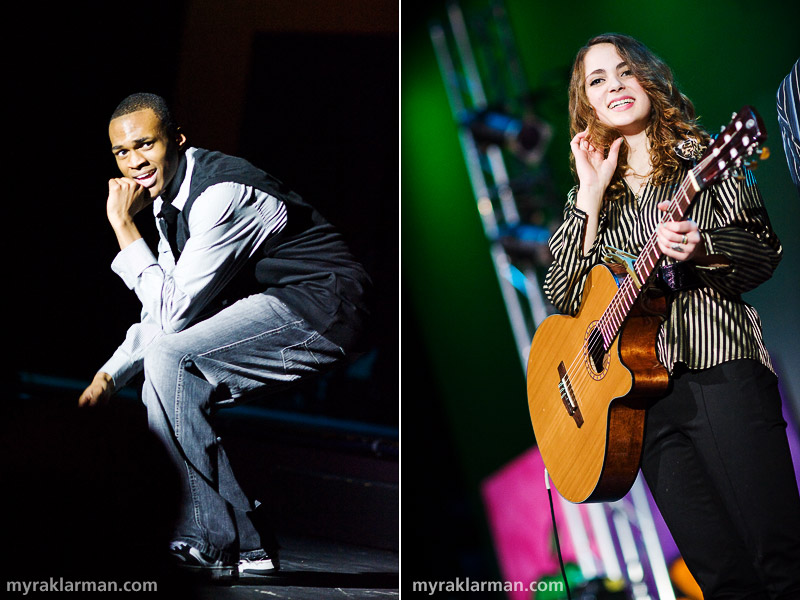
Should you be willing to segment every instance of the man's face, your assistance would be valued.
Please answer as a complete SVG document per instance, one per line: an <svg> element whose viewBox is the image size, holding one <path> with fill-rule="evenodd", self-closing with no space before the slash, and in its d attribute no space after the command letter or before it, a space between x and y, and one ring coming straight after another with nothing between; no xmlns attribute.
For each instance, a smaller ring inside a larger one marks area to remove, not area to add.
<svg viewBox="0 0 800 600"><path fill-rule="evenodd" d="M109 124L109 134L112 150L122 175L133 179L149 191L150 198L154 199L166 189L177 171L179 160L179 151L185 142L185 136L179 133L171 140L161 122L151 109L143 109L114 119Z"/></svg>

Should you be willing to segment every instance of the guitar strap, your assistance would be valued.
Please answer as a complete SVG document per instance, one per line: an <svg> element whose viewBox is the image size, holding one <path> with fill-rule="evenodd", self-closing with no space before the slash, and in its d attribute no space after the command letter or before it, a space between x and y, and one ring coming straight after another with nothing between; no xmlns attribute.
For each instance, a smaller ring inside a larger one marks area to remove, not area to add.
<svg viewBox="0 0 800 600"><path fill-rule="evenodd" d="M660 289L666 293L672 293L701 287L702 283L697 274L694 265L687 262L679 262L671 264L664 264L660 266L657 272L655 280L655 285Z"/></svg>

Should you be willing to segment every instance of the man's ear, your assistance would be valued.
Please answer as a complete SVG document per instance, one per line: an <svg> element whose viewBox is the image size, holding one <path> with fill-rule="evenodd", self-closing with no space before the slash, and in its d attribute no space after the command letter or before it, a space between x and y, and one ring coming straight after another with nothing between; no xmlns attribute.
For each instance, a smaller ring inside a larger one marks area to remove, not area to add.
<svg viewBox="0 0 800 600"><path fill-rule="evenodd" d="M187 141L185 134L178 128L175 135L175 140L179 151L182 151Z"/></svg>

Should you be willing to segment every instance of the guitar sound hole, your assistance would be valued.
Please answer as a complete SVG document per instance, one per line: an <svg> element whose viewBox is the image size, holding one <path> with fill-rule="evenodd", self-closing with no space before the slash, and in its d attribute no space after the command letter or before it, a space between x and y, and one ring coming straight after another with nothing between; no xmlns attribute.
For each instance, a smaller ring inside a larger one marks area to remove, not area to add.
<svg viewBox="0 0 800 600"><path fill-rule="evenodd" d="M603 337L598 329L594 329L590 334L587 341L589 354L592 366L594 367L596 373L602 373L604 369L604 363L605 355Z"/></svg>

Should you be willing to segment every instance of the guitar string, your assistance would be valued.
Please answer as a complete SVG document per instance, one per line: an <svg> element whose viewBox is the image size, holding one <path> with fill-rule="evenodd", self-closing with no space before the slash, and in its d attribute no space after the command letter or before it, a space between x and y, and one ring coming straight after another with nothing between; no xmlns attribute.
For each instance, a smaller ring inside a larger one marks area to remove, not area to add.
<svg viewBox="0 0 800 600"><path fill-rule="evenodd" d="M582 359L584 365L578 364L578 368L585 365L586 370L579 370L576 376L577 384L573 385L573 390L577 387L584 391L586 383L590 384L595 379L589 370L593 368L589 363L593 353L600 343L604 344L604 355L606 351L605 344L609 326L614 326L615 331L608 344L609 349L620 330L623 319L618 323L614 324L614 317L624 302L630 302L629 310L636 301L639 295L629 274L622 281L617 292L614 296L606 309L596 323L595 329L599 329L599 336L595 337L596 341L593 346L591 336L587 341L585 354L581 353L576 359ZM676 220L675 216L676 212L682 217L685 211L681 211L680 200L682 194L688 199L687 208L692 199L688 194L690 190L687 177L679 186L671 201L667 211L663 214L658 224ZM655 231L650 237L634 263L634 271L641 277L640 270L651 251L655 250L655 259L653 267L661 260L663 253L658 252ZM629 301L632 293L633 301Z"/></svg>
<svg viewBox="0 0 800 600"><path fill-rule="evenodd" d="M610 314L616 312L623 301L623 298L632 292L633 284L630 276L626 276L623 280L617 292L597 322L598 324L595 329L600 328L600 340L596 343L605 343L604 330L604 326L607 327ZM683 182L671 201L671 205L661 218L659 224L673 220L675 211L680 213L679 206L677 199L681 191L686 195ZM642 265L641 261L641 257L649 254L650 250L655 248L657 244L655 237L652 233L634 264L634 270L638 272ZM574 373L575 362L583 358L584 353L580 353L567 370L568 373ZM587 345L588 354L591 354L598 346ZM591 337L587 342L591 345ZM660 255L656 260L660 260Z"/></svg>
<svg viewBox="0 0 800 600"><path fill-rule="evenodd" d="M584 391L587 381L590 385L594 378L589 371L592 353L597 349L599 343L606 344L604 329L608 327L609 315L615 313L623 302L623 298L632 292L633 283L629 274L623 280L613 298L601 316L596 322L595 329L600 329L599 336L592 337L591 332L586 341L581 345L581 349L566 370L565 374L575 395ZM691 188L688 175L681 183L668 208L659 220L658 225L674 220L675 211L683 217L678 199L681 193L687 198L687 209L693 198L687 195ZM657 250L656 234L653 232L634 263L634 270L638 275L643 256L648 256L651 250L656 250L656 256L653 268L664 255ZM715 159L715 154L710 153L707 157L690 170L695 177L706 168L711 161ZM622 324L621 322L615 326L616 330L608 345L609 349L619 332ZM639 293L634 293L634 304ZM598 341L593 344L593 338ZM606 350L604 346L604 355Z"/></svg>
<svg viewBox="0 0 800 600"><path fill-rule="evenodd" d="M618 290L601 316L596 322L593 332L599 330L598 335L594 336L590 333L588 337L581 346L581 350L572 362L567 371L570 381L570 386L576 396L582 395L586 390L586 385L591 385L595 378L591 372L594 351L602 344L605 355L607 350L605 346L608 333L608 327L612 325L613 316L619 309L629 294L634 293L634 304L639 293L635 293L632 279L629 274L622 281ZM677 199L673 199L669 208L662 217L658 224L673 220L675 212L681 213ZM655 237L651 237L643 248L640 256L643 256L656 246ZM607 344L611 347L621 328L621 323L615 326L616 331ZM641 265L638 259L634 264L634 270L638 271L636 267ZM660 255L656 260L660 260Z"/></svg>
<svg viewBox="0 0 800 600"><path fill-rule="evenodd" d="M599 328L600 332L594 339L599 339L593 347L591 332L585 343L581 345L581 349L586 348L586 352L581 351L575 358L566 372L575 376L576 367L581 374L580 368L585 361L587 368L583 377L574 376L578 384L572 384L572 378L569 379L574 392L576 385L582 387L587 378L594 379L588 369L593 368L588 363L592 354L597 348L597 344L603 343L605 352L605 337L608 321L612 319L609 315L614 315L622 304L624 298L633 293L633 304L637 300L639 293L634 291L632 278L629 274L622 282L608 306L596 323L595 330ZM695 194L690 197L688 193L692 187L696 187L696 178L698 174L706 169L712 161L716 160L725 146L733 139L738 138L745 133L741 128L731 133L729 128L722 133L729 135L723 147L714 152L710 153L689 171L694 176L694 186L689 186L690 181L688 176L680 184L677 192L673 197L670 206L659 221L659 225L669 221L675 221L674 214L678 212L682 218L685 213L681 209L678 199L681 193L687 198L686 208L688 208ZM643 248L634 264L634 270L639 276L639 268L643 257L649 256L651 250L656 250L656 257L652 268L663 258L663 253L657 250L655 231ZM611 323L614 327L615 331L608 346L610 347L617 336L625 319L624 318L617 324ZM726 165L720 169L725 170L730 165ZM715 147L712 141L711 148Z"/></svg>
<svg viewBox="0 0 800 600"><path fill-rule="evenodd" d="M629 274L623 280L614 296L601 316L596 322L595 329L600 328L599 340L593 347L591 334L585 343L581 345L581 350L566 371L570 385L576 397L585 391L586 383L591 384L595 379L588 370L593 368L589 363L592 353L597 347L597 343L605 343L604 332L600 324L608 325L609 315L618 309L624 296L632 292L633 282ZM687 198L687 209L693 198L688 195L691 188L688 176L681 183L668 208L659 221L658 225L675 220L674 216L676 212L683 216L678 199L681 193ZM640 262L643 256L647 256L651 250L656 250L656 257L654 267L663 256L657 249L657 244L655 232L653 232L634 263L634 270L638 273L637 266L641 266ZM699 172L703 171L716 156L711 154L690 170L695 177ZM609 344L609 349L619 333L622 324L620 321ZM635 293L634 304L639 293ZM582 352L585 347L587 352ZM604 355L606 350L604 346Z"/></svg>
<svg viewBox="0 0 800 600"><path fill-rule="evenodd" d="M570 385L575 396L582 394L595 379L590 372L593 352L597 349L599 344L603 344L605 354L606 335L608 326L614 324L609 322L622 305L626 296L633 293L634 297L631 306L635 303L639 293L634 291L635 287L631 276L627 275L622 281L619 288L599 319L595 323L595 327L581 346L580 351L566 370ZM668 208L659 220L658 225L675 220L674 216L676 212L683 217L678 199L681 193L691 202L692 198L688 196L689 187L689 180L688 176L681 183ZM663 256L657 249L655 230L643 248L633 266L634 271L640 276L638 267L642 266L642 256L649 256L651 250L656 250L656 257L652 268L660 261ZM612 346L622 326L622 322L614 326L616 330L608 343L608 348ZM706 162L702 160L699 165L692 169L692 174L700 166ZM599 335L592 336L593 332L599 328Z"/></svg>
<svg viewBox="0 0 800 600"><path fill-rule="evenodd" d="M698 184L695 179L692 186L696 192L689 198L688 193L692 189L684 189L684 185L688 180L685 179L679 188L678 192L682 192L686 196L688 201L681 212L678 193L674 196L668 208L664 213L659 221L659 225L669 220L674 220L676 210L683 217L684 217L696 193L700 191ZM633 285L633 279L629 273L620 284L618 290L596 324L596 328L601 327L601 323L606 319L612 309L612 306L616 305L615 311L622 303L622 293L626 294L630 292ZM656 232L653 233L642 251L634 262L633 267L634 272L642 279L636 266L641 266L640 262L643 256L645 261L649 260L650 254L649 249L657 250L654 256L653 269L661 261L664 255L657 247L655 240L655 236ZM689 172L693 175L696 175L707 167L707 160L703 160L694 168ZM614 341L619 334L624 322L624 317L617 326L613 337L609 343L609 347L613 345ZM587 356L591 356L591 349L592 337L583 343L589 350ZM708 161L714 160L719 153L717 151L713 157L709 152ZM640 289L635 294L633 302L636 302ZM721 172L725 171L729 165L721 166ZM580 354L572 363L570 371L576 360L581 358ZM600 338L603 339L604 332L601 330ZM713 141L710 147L714 147ZM626 291L622 292L625 287Z"/></svg>
<svg viewBox="0 0 800 600"><path fill-rule="evenodd" d="M581 351L570 366L567 372L571 374L574 381L572 387L576 393L584 390L587 379L593 379L589 371L592 367L588 364L599 344L606 345L610 316L617 312L625 297L631 293L632 283L630 275L622 281L617 292L606 309L596 323L592 332L582 345ZM652 246L649 239L645 249ZM582 369L585 364L588 369Z"/></svg>
<svg viewBox="0 0 800 600"><path fill-rule="evenodd" d="M604 353L607 351L605 347L609 326L613 326L613 316L619 309L625 301L625 297L634 294L633 304L638 296L634 289L632 278L628 275L622 281L617 291L608 306L600 317L595 323L593 330L581 346L581 350L572 362L567 371L570 381L570 386L576 396L586 391L586 386L591 385L595 378L591 372L594 351L602 344ZM674 198L668 210L662 217L658 224L672 220L676 211L680 213L679 206ZM655 237L651 237L643 248L640 256L644 255L656 246ZM615 326L616 331L607 344L610 349L614 341L621 327L621 323ZM638 259L634 264L634 270L638 271L635 266L640 266ZM592 333L599 329L598 335L592 337ZM660 260L659 256L656 261Z"/></svg>

